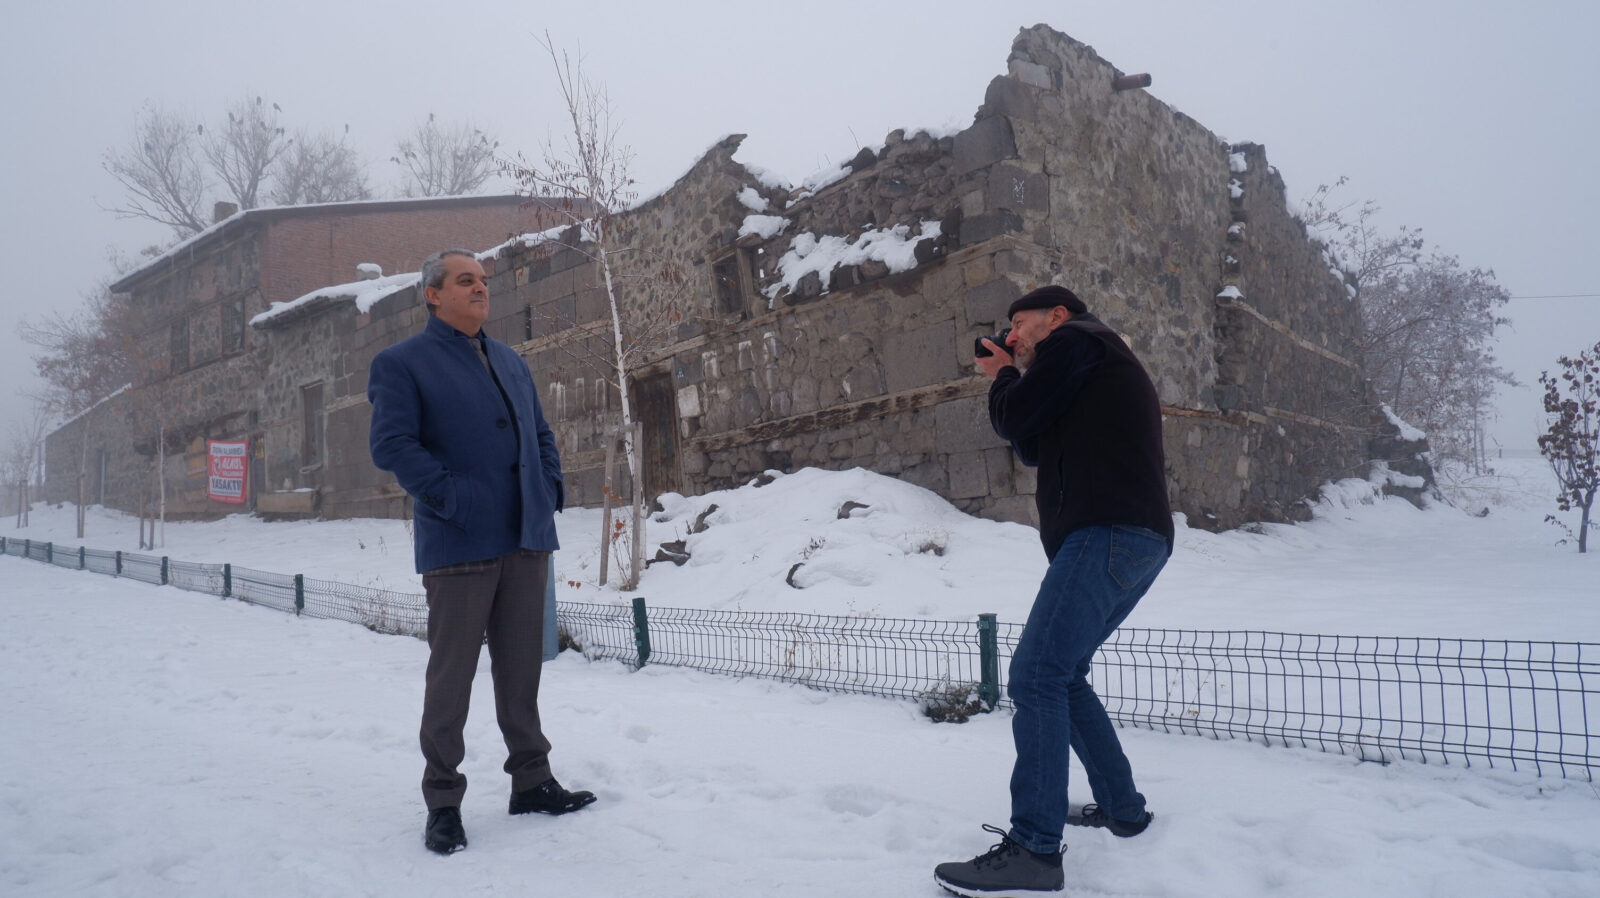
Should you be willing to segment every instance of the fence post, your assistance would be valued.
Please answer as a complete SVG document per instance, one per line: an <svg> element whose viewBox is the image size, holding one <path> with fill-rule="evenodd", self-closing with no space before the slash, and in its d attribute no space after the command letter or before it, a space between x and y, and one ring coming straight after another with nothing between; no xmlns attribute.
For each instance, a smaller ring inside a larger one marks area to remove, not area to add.
<svg viewBox="0 0 1600 898"><path fill-rule="evenodd" d="M998 705L999 698L999 672L997 638L997 623L996 614L986 613L978 616L978 627L980 654L980 699L990 710Z"/></svg>
<svg viewBox="0 0 1600 898"><path fill-rule="evenodd" d="M645 600L643 597L636 597L632 600L635 640L638 653L638 666L643 668L651 654L651 648Z"/></svg>
<svg viewBox="0 0 1600 898"><path fill-rule="evenodd" d="M299 616L304 607L304 574L296 574L294 579L295 589L295 613Z"/></svg>
<svg viewBox="0 0 1600 898"><path fill-rule="evenodd" d="M45 544L45 559L46 563L53 563L53 542L47 541Z"/></svg>
<svg viewBox="0 0 1600 898"><path fill-rule="evenodd" d="M115 550L115 559L114 576L121 576L123 569L123 552L120 550Z"/></svg>
<svg viewBox="0 0 1600 898"><path fill-rule="evenodd" d="M227 598L232 596L232 579L231 564L225 563L223 566L223 582L222 597Z"/></svg>
<svg viewBox="0 0 1600 898"><path fill-rule="evenodd" d="M169 557L162 555L160 569L160 585L167 585L169 582Z"/></svg>
<svg viewBox="0 0 1600 898"><path fill-rule="evenodd" d="M86 552L85 547L80 546L78 552L78 569L81 570L85 569Z"/></svg>
<svg viewBox="0 0 1600 898"><path fill-rule="evenodd" d="M6 549L7 545L6 538L0 535L0 555L6 554Z"/></svg>

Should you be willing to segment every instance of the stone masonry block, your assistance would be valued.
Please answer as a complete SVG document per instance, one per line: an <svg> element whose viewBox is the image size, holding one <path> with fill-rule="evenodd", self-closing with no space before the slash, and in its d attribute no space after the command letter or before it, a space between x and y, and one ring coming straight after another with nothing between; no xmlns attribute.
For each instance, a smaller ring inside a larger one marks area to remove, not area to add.
<svg viewBox="0 0 1600 898"><path fill-rule="evenodd" d="M949 491L946 495L952 499L970 498L989 495L988 469L982 452L973 451L949 455L948 468Z"/></svg>
<svg viewBox="0 0 1600 898"><path fill-rule="evenodd" d="M1000 499L989 504L985 510L985 516L995 520L1011 522L1037 527L1038 523L1036 507L1030 497L1015 496Z"/></svg>
<svg viewBox="0 0 1600 898"><path fill-rule="evenodd" d="M1011 302L1021 296L1021 289L1007 278L999 278L968 290L963 297L966 319L969 325L993 326L1005 319L1005 313Z"/></svg>
<svg viewBox="0 0 1600 898"><path fill-rule="evenodd" d="M983 453L988 472L991 496L1000 497L1013 495L1015 491L1013 471L1017 465L1013 452L1009 446L986 449Z"/></svg>
<svg viewBox="0 0 1600 898"><path fill-rule="evenodd" d="M987 211L1006 210L1017 212L1048 212L1048 180L1043 173L1030 171L1013 165L998 165L993 168L989 175L985 203Z"/></svg>
<svg viewBox="0 0 1600 898"><path fill-rule="evenodd" d="M1018 80L1025 84L1042 89L1050 89L1054 86L1049 68L1023 59L1013 58L1009 62L1009 68L1012 75Z"/></svg>
<svg viewBox="0 0 1600 898"><path fill-rule="evenodd" d="M943 382L954 378L958 373L949 349L955 338L955 324L952 318L934 324L901 333L892 333L884 339L880 351L888 392L895 392Z"/></svg>
<svg viewBox="0 0 1600 898"><path fill-rule="evenodd" d="M948 401L934 408L935 452L951 454L977 451L1007 445L994 432L989 420L986 394Z"/></svg>
<svg viewBox="0 0 1600 898"><path fill-rule="evenodd" d="M603 289L595 288L582 291L577 296L575 306L576 319L580 323L586 323L609 317L609 301Z"/></svg>
<svg viewBox="0 0 1600 898"><path fill-rule="evenodd" d="M1020 120L1031 121L1037 118L1037 105L1034 92L1026 83L1016 78L997 76L990 83L986 91L983 108L984 113L990 115L998 115ZM1048 82L1048 71L1044 77ZM1034 85L1035 87L1048 85Z"/></svg>
<svg viewBox="0 0 1600 898"><path fill-rule="evenodd" d="M1016 145L1009 119L1003 116L992 116L981 120L954 137L952 151L955 174L962 175L1016 156Z"/></svg>
<svg viewBox="0 0 1600 898"><path fill-rule="evenodd" d="M1002 210L965 218L960 237L962 245L969 246L978 244L998 236L1023 231L1024 221L1013 212Z"/></svg>
<svg viewBox="0 0 1600 898"><path fill-rule="evenodd" d="M992 255L986 255L969 260L962 265L961 269L964 282L967 287L976 287L991 281L995 275L994 260Z"/></svg>

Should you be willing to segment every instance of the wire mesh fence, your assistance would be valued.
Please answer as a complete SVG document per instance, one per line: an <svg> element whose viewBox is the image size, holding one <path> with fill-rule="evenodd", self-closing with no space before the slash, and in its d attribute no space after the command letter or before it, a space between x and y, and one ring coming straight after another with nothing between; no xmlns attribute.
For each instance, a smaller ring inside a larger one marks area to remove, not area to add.
<svg viewBox="0 0 1600 898"><path fill-rule="evenodd" d="M201 564L169 560L167 566L168 583L181 589L218 596L222 596L227 565L215 564Z"/></svg>
<svg viewBox="0 0 1600 898"><path fill-rule="evenodd" d="M651 606L648 611L648 661L722 673L776 679L829 690L922 699L941 692L953 684L975 686L979 681L979 646L973 622L853 617L774 612L733 612ZM636 664L641 660L638 617L628 606L561 603L557 616L564 633L589 657L612 658Z"/></svg>
<svg viewBox="0 0 1600 898"><path fill-rule="evenodd" d="M242 567L232 567L230 571L230 597L253 604L293 613L297 611L296 576L256 570Z"/></svg>
<svg viewBox="0 0 1600 898"><path fill-rule="evenodd" d="M121 562L116 575L131 578L143 582L160 585L165 583L164 563L161 557L130 553L121 553Z"/></svg>
<svg viewBox="0 0 1600 898"><path fill-rule="evenodd" d="M1368 760L1484 764L1594 780L1600 769L1600 736L1590 722L1591 711L1600 719L1600 645L1574 642L1335 636L1246 631L1122 629L1101 647L1089 676L1112 718L1121 724L1188 734L1247 739L1351 754ZM676 665L718 673L769 678L827 690L917 699L932 716L938 708L1010 707L1001 676L1024 628L985 616L973 622L648 607L638 598L629 605L560 603L557 617L564 639L591 658ZM227 597L307 616L350 621L384 633L425 636L427 608L424 596L224 565L191 564L158 557L0 538L3 554Z"/></svg>
<svg viewBox="0 0 1600 898"><path fill-rule="evenodd" d="M1114 719L1129 724L1185 733L1258 739L1266 743L1312 747L1384 761L1400 758L1430 762L1496 763L1592 779L1600 766L1600 737L1588 722L1591 711L1600 712L1600 645L1570 642L1334 636L1247 631L1180 631L1124 629L1100 648L1092 678Z"/></svg>
<svg viewBox="0 0 1600 898"><path fill-rule="evenodd" d="M374 631L425 638L427 631L427 603L423 595L350 585L332 581L305 579L303 583L303 614L315 617L340 620L360 624Z"/></svg>
<svg viewBox="0 0 1600 898"><path fill-rule="evenodd" d="M96 573L113 575L117 573L116 563L120 553L112 551L93 549L85 549L85 569Z"/></svg>

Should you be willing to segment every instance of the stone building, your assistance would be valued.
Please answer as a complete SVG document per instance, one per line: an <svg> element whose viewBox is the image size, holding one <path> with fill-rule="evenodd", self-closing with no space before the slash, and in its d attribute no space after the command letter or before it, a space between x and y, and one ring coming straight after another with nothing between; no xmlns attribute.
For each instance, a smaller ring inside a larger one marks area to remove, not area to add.
<svg viewBox="0 0 1600 898"><path fill-rule="evenodd" d="M492 245L511 235L550 225L545 214L514 195L327 204L238 211L219 203L217 223L112 284L111 291L128 295L144 329L133 352L141 382L59 428L47 438L47 500L76 500L81 484L86 501L130 510L154 500L158 433L166 433L168 517L211 516L235 509L209 502L205 497L206 439L251 439L250 492L260 508L309 511L320 481L321 433L302 432L304 422L322 420L316 383L298 383L293 396L280 396L260 389L273 349L246 324L276 303L286 303L326 285L353 281L367 273L416 271L425 256L443 244ZM326 347L304 347L311 357L326 353ZM283 416L294 416L296 424L285 426Z"/></svg>
<svg viewBox="0 0 1600 898"><path fill-rule="evenodd" d="M628 398L643 427L646 493L698 493L745 482L769 469L864 467L926 486L971 513L1030 522L1034 477L988 427L985 380L972 365L973 338L998 330L1009 302L1036 285L1071 286L1146 361L1163 403L1170 496L1192 525L1214 528L1299 517L1327 479L1369 474L1377 441L1396 434L1373 399L1358 353L1359 314L1351 291L1285 205L1284 185L1258 145L1231 145L1155 98L1085 45L1042 25L1022 30L969 127L954 134L902 133L794 189L732 159L742 137L725 138L665 192L610 220L626 320L671 320L672 327L640 342ZM262 364L251 369L271 482L310 487L324 516L407 515L406 495L367 458L366 370L375 352L418 330L426 314L415 286L401 286L377 300L356 288L323 291L317 301L256 320ZM482 253L493 299L489 333L515 347L531 365L563 454L569 504L598 504L621 403L603 368L611 343L610 313L592 245L574 228L515 239ZM319 426L326 446L314 457L302 449Z"/></svg>

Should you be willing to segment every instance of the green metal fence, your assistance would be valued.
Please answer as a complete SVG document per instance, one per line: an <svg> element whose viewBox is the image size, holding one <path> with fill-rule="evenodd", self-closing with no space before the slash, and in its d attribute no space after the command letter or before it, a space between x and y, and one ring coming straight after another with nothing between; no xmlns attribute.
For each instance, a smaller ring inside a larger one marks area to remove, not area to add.
<svg viewBox="0 0 1600 898"><path fill-rule="evenodd" d="M1331 636L1250 631L1121 629L1100 648L1090 676L1114 721L1166 731L1316 748L1381 761L1396 759L1523 768L1594 780L1600 762L1600 700L1600 645L1574 642ZM1002 674L1023 629L985 614L967 622L649 607L641 597L628 604L559 603L557 625L569 643L591 658L681 666L719 673L768 678L836 691L918 699L935 716L950 719L1008 704ZM0 554L231 598L305 616L356 622L378 632L425 636L425 596L231 566L195 564L162 557L0 538Z"/></svg>

